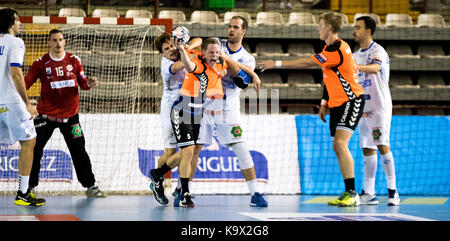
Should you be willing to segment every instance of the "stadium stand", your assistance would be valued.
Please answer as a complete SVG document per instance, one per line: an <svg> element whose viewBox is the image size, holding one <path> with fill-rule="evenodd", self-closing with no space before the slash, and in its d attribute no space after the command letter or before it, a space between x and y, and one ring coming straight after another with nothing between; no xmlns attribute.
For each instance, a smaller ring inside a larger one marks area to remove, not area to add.
<svg viewBox="0 0 450 241"><path fill-rule="evenodd" d="M288 51L289 55L297 57L305 57L310 56L315 53L313 45L308 43L290 43L288 47Z"/></svg>
<svg viewBox="0 0 450 241"><path fill-rule="evenodd" d="M86 17L86 14L84 10L79 8L61 8L59 11L58 16L61 17Z"/></svg>
<svg viewBox="0 0 450 241"><path fill-rule="evenodd" d="M385 26L392 27L392 26L399 27L413 26L413 22L411 16L407 14L399 13L390 13L386 15L386 21Z"/></svg>
<svg viewBox="0 0 450 241"><path fill-rule="evenodd" d="M191 23L201 23L208 24L215 23L219 23L219 19L217 14L213 11L207 11L195 10L197 11L193 11L191 16L190 19Z"/></svg>
<svg viewBox="0 0 450 241"><path fill-rule="evenodd" d="M278 12L258 12L256 16L256 25L283 25L284 23L283 16Z"/></svg>
<svg viewBox="0 0 450 241"><path fill-rule="evenodd" d="M127 11L125 15L126 18L152 18L153 16L153 15L150 11L146 10L127 10Z"/></svg>
<svg viewBox="0 0 450 241"><path fill-rule="evenodd" d="M292 12L289 14L288 23L290 25L311 25L316 24L316 22L313 14L309 12Z"/></svg>
<svg viewBox="0 0 450 241"><path fill-rule="evenodd" d="M185 23L186 21L186 15L183 11L177 10L161 10L158 16L160 18L170 18L172 19L174 24L178 24Z"/></svg>
<svg viewBox="0 0 450 241"><path fill-rule="evenodd" d="M445 21L441 14L420 14L418 17L417 27L445 27Z"/></svg>
<svg viewBox="0 0 450 241"><path fill-rule="evenodd" d="M95 9L92 13L92 17L112 17L116 18L120 17L120 15L118 11L113 9L102 9L98 8L100 9Z"/></svg>

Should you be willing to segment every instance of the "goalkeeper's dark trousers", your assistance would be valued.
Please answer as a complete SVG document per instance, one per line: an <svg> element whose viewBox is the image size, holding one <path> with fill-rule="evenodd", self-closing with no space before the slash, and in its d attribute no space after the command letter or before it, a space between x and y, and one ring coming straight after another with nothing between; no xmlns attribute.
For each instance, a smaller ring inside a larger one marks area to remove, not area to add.
<svg viewBox="0 0 450 241"><path fill-rule="evenodd" d="M34 150L34 154L33 163L30 175L29 183L29 187L33 188L37 186L39 182L39 173L41 166L41 159L43 155L43 151L45 146L52 135L54 130L58 128L63 136L70 153L77 177L82 186L87 188L93 186L95 183L95 178L93 173L90 159L85 149L85 139L79 121L79 117L77 113L75 116L65 119L56 118L44 115L40 115L34 121L37 135L36 140L36 144Z"/></svg>

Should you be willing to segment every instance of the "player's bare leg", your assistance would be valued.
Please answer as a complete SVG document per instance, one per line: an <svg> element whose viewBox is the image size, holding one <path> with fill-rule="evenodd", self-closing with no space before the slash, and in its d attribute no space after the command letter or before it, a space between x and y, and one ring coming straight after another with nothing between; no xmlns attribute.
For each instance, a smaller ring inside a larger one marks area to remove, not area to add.
<svg viewBox="0 0 450 241"><path fill-rule="evenodd" d="M165 148L164 151L163 155L158 159L158 168L160 168L166 162L169 157L176 153L176 148ZM163 184L165 188L169 188L170 189L172 185L171 176L171 171L170 171L166 173L164 177L164 182Z"/></svg>
<svg viewBox="0 0 450 241"><path fill-rule="evenodd" d="M189 185L192 181L194 176L197 169L199 155L203 147L203 145L199 144L200 145L195 145L191 162L191 173L189 177ZM182 197L182 193L181 176L179 175L177 186L172 194L174 197L174 204L175 208L180 206L180 201ZM175 158L171 158L171 162L175 162ZM177 160L181 160L181 156L180 154L179 156L180 158ZM192 195L191 198L193 198ZM190 190L190 185L189 188Z"/></svg>
<svg viewBox="0 0 450 241"><path fill-rule="evenodd" d="M14 203L21 206L40 206L44 205L46 201L43 199L33 197L30 193L28 189L29 178L32 166L33 158L34 148L36 141L35 137L33 139L25 141L20 141L21 149L19 156L18 164L19 174L19 189L16 197Z"/></svg>
<svg viewBox="0 0 450 241"><path fill-rule="evenodd" d="M336 200L329 203L330 205L349 206L359 206L359 195L355 192L354 169L354 161L348 146L349 141L353 133L345 130L336 130L335 136L333 144L333 150L335 151L339 164L342 176L344 180L345 186L345 192Z"/></svg>
<svg viewBox="0 0 450 241"><path fill-rule="evenodd" d="M169 158L170 157L175 154L177 149L175 148L165 148L164 151L163 155L158 159L158 168L159 168L165 163L166 163Z"/></svg>

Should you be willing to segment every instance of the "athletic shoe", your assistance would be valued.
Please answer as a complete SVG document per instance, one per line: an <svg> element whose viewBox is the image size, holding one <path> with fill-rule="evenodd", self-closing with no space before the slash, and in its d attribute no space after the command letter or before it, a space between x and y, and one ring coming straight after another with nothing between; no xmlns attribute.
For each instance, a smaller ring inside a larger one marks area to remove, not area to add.
<svg viewBox="0 0 450 241"><path fill-rule="evenodd" d="M388 206L398 206L400 204L400 200L399 195L398 193L395 193L393 197L388 199Z"/></svg>
<svg viewBox="0 0 450 241"><path fill-rule="evenodd" d="M344 192L335 200L328 202L328 205L338 206L342 207L353 206L359 206L360 203L359 196L356 192L352 191L350 192Z"/></svg>
<svg viewBox="0 0 450 241"><path fill-rule="evenodd" d="M346 207L359 206L360 204L360 198L358 194L354 191L349 191L351 192L344 192L345 195L344 196L341 201L338 205L340 207Z"/></svg>
<svg viewBox="0 0 450 241"><path fill-rule="evenodd" d="M334 206L338 206L339 204L347 194L347 192L342 193L337 199L336 199L332 201L330 201L329 200L328 205Z"/></svg>
<svg viewBox="0 0 450 241"><path fill-rule="evenodd" d="M179 192L175 198L173 203L174 207L180 207L180 202L182 197L181 192L180 193Z"/></svg>
<svg viewBox="0 0 450 241"><path fill-rule="evenodd" d="M37 195L35 193L35 188L30 188L26 191L29 193L32 198L37 198Z"/></svg>
<svg viewBox="0 0 450 241"><path fill-rule="evenodd" d="M256 192L255 193L251 198L251 201L250 206L257 207L267 207L268 205L266 201L260 193Z"/></svg>
<svg viewBox="0 0 450 241"><path fill-rule="evenodd" d="M191 196L189 192L186 192L182 197L179 203L179 206L182 207L188 207L192 208L196 205L192 202L191 197Z"/></svg>
<svg viewBox="0 0 450 241"><path fill-rule="evenodd" d="M93 187L89 187L86 192L86 196L88 197L97 198L105 198L106 196L106 194L97 187L99 186L91 186Z"/></svg>
<svg viewBox="0 0 450 241"><path fill-rule="evenodd" d="M165 205L169 202L166 196L165 196L163 183L164 177L160 177L156 176L155 172L155 168L150 171L150 177L152 181L150 184L150 188L152 191L156 200L161 204Z"/></svg>
<svg viewBox="0 0 450 241"><path fill-rule="evenodd" d="M375 195L372 195L364 193L360 196L360 204L363 205L376 205L380 203Z"/></svg>
<svg viewBox="0 0 450 241"><path fill-rule="evenodd" d="M29 192L25 193L25 194L18 190L17 195L14 201L14 204L21 206L41 206L45 204L46 203L45 199L37 198L33 198L30 194Z"/></svg>

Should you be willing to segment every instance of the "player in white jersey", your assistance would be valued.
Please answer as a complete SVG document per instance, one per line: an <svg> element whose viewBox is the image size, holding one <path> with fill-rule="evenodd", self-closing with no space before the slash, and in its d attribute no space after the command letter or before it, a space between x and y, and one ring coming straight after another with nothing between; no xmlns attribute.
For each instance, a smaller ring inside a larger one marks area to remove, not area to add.
<svg viewBox="0 0 450 241"><path fill-rule="evenodd" d="M27 97L22 67L25 51L25 46L23 40L14 36L19 34L21 24L17 12L11 8L0 9L0 73L2 73L0 77L0 144L4 144L9 145L19 141L21 148L18 161L19 177L19 188L14 204L24 206L40 206L45 204L45 200L36 198L30 194L28 187L29 177L32 165L33 157L33 153L36 137L36 133L32 119L38 115L36 108L32 105Z"/></svg>
<svg viewBox="0 0 450 241"><path fill-rule="evenodd" d="M375 194L375 179L377 167L377 148L383 160L383 166L386 176L389 196L388 205L392 206L399 205L400 200L396 189L395 168L393 156L389 146L389 138L392 115L392 101L389 86L389 56L381 45L373 41L372 37L376 28L376 24L374 20L366 15L357 19L355 24L353 33L355 40L362 47L353 54L357 63L359 83L363 86L366 98L365 103L364 112L359 124L360 139L360 143L364 156L364 189L361 199L361 204L379 204Z"/></svg>
<svg viewBox="0 0 450 241"><path fill-rule="evenodd" d="M231 76L226 76L222 78L222 83L225 95L225 100L221 101L216 101L204 104L206 105L200 129L198 143L205 144L211 144L215 126L220 144L231 147L238 158L241 171L248 185L251 195L252 195L250 205L260 207L266 207L267 203L257 186L257 182L254 164L249 150L242 135L242 125L240 109L240 96L241 88L238 87ZM242 47L242 41L247 29L248 24L245 18L238 16L234 16L230 21L228 28L228 40L219 40L221 44L220 48L223 52L238 64L241 69L244 68L253 71L255 67L255 59ZM254 88L258 89L261 81L257 77L253 79Z"/></svg>

